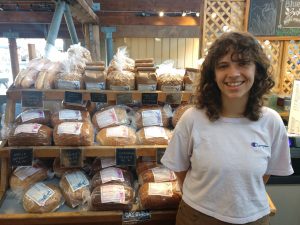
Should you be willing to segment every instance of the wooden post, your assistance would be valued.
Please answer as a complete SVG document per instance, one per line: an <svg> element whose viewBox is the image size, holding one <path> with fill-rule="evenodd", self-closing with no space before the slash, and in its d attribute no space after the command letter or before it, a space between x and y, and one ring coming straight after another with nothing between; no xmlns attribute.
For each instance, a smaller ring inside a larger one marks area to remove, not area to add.
<svg viewBox="0 0 300 225"><path fill-rule="evenodd" d="M249 17L250 5L250 0L246 0L245 12L244 21L244 31L248 31L248 21Z"/></svg>
<svg viewBox="0 0 300 225"><path fill-rule="evenodd" d="M28 50L29 56L29 60L33 60L31 59L37 58L36 53L35 44L28 44Z"/></svg>
<svg viewBox="0 0 300 225"><path fill-rule="evenodd" d="M13 80L15 80L16 77L19 72L19 65L18 54L17 47L16 38L9 38L9 47L11 62L11 67L13 76Z"/></svg>

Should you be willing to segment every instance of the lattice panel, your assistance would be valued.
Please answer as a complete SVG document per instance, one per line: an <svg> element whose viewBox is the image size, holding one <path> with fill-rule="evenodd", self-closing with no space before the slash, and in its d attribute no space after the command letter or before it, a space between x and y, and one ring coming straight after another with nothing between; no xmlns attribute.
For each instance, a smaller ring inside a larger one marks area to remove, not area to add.
<svg viewBox="0 0 300 225"><path fill-rule="evenodd" d="M296 41L292 40L290 41L286 41L285 44L285 55L283 63L284 63L282 74L281 85L281 91L280 89L281 94L291 95L292 89L292 87L294 79L300 79L300 41Z"/></svg>
<svg viewBox="0 0 300 225"><path fill-rule="evenodd" d="M219 0L221 1L213 0L205 0L206 7L205 14L205 26L203 31L202 56L206 55L208 49L215 39L220 36L223 32L230 31L239 31L243 30L244 26L244 22L245 2L244 0Z"/></svg>

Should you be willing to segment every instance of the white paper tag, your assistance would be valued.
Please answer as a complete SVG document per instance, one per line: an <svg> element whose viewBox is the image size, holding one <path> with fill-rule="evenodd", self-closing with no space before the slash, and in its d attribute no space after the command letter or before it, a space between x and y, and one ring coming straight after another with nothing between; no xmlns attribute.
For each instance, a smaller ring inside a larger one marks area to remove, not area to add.
<svg viewBox="0 0 300 225"><path fill-rule="evenodd" d="M130 90L130 86L116 86L110 85L110 90L119 91L129 91Z"/></svg>
<svg viewBox="0 0 300 225"><path fill-rule="evenodd" d="M59 113L59 120L76 120L81 121L82 119L81 112L78 110L71 110L65 109L67 110L60 110Z"/></svg>
<svg viewBox="0 0 300 225"><path fill-rule="evenodd" d="M42 110L29 110L31 111L26 111L22 113L21 112L21 116L22 122L24 122L34 119L45 118L44 111Z"/></svg>
<svg viewBox="0 0 300 225"><path fill-rule="evenodd" d="M20 180L24 180L28 177L36 173L41 170L41 168L37 168L30 166L20 166L16 168L14 172L14 175L18 177Z"/></svg>
<svg viewBox="0 0 300 225"><path fill-rule="evenodd" d="M38 133L39 130L42 125L40 124L34 123L31 123L27 124L22 124L17 126L15 130L14 135L16 135L20 133L30 133L34 134Z"/></svg>
<svg viewBox="0 0 300 225"><path fill-rule="evenodd" d="M161 137L165 139L169 139L168 138L166 134L165 129L162 127L157 127L153 126L151 127L145 127L144 129L145 137L146 139L153 138L161 138Z"/></svg>
<svg viewBox="0 0 300 225"><path fill-rule="evenodd" d="M69 81L63 80L59 80L58 79L57 84L58 89L73 89L77 90L80 89L80 81Z"/></svg>
<svg viewBox="0 0 300 225"><path fill-rule="evenodd" d="M161 110L144 110L146 111L142 111L142 120L143 126L163 126Z"/></svg>
<svg viewBox="0 0 300 225"><path fill-rule="evenodd" d="M80 171L75 171L77 172L71 172L73 173L66 174L66 178L73 192L74 192L80 189L89 185L89 182L84 174Z"/></svg>
<svg viewBox="0 0 300 225"><path fill-rule="evenodd" d="M172 184L171 182L167 182L157 183L150 182L149 184L148 182L149 187L148 191L148 195L155 195L171 197L173 194L172 188Z"/></svg>
<svg viewBox="0 0 300 225"><path fill-rule="evenodd" d="M176 179L176 177L175 173L167 168L161 167L151 168L154 177L154 181L157 182L171 181Z"/></svg>
<svg viewBox="0 0 300 225"><path fill-rule="evenodd" d="M156 89L156 84L138 84L138 90L141 91L155 91Z"/></svg>
<svg viewBox="0 0 300 225"><path fill-rule="evenodd" d="M104 169L100 171L100 175L102 182L102 183L106 183L110 181L119 181L124 182L124 178L122 170L118 168L110 167L105 169Z"/></svg>
<svg viewBox="0 0 300 225"><path fill-rule="evenodd" d="M181 91L181 85L173 86L162 85L161 88L162 91L169 91L174 92Z"/></svg>
<svg viewBox="0 0 300 225"><path fill-rule="evenodd" d="M117 124L118 122L117 114L116 113L114 109L115 108L110 108L112 109L109 109L97 114L96 116L96 120L99 127L101 128L106 127L113 124Z"/></svg>
<svg viewBox="0 0 300 225"><path fill-rule="evenodd" d="M191 84L185 84L185 91L193 91L193 85Z"/></svg>
<svg viewBox="0 0 300 225"><path fill-rule="evenodd" d="M116 162L115 157L110 157L106 158L101 158L101 164L102 168L106 168L111 166L115 166L116 164Z"/></svg>
<svg viewBox="0 0 300 225"><path fill-rule="evenodd" d="M26 192L26 196L32 200L40 206L44 206L47 201L54 193L54 191L46 185L43 183L36 183Z"/></svg>
<svg viewBox="0 0 300 225"><path fill-rule="evenodd" d="M113 127L107 128L106 132L106 136L109 137L128 137L128 132L129 134L128 127L124 126L116 126L118 127Z"/></svg>
<svg viewBox="0 0 300 225"><path fill-rule="evenodd" d="M83 123L81 122L66 122L62 123L58 125L57 134L70 134L79 135L81 132L81 128Z"/></svg>
<svg viewBox="0 0 300 225"><path fill-rule="evenodd" d="M97 83L86 82L85 85L86 85L86 89L89 90L105 90L105 82L101 82Z"/></svg>
<svg viewBox="0 0 300 225"><path fill-rule="evenodd" d="M101 203L125 203L125 191L124 186L120 185L104 185L106 186L101 186Z"/></svg>

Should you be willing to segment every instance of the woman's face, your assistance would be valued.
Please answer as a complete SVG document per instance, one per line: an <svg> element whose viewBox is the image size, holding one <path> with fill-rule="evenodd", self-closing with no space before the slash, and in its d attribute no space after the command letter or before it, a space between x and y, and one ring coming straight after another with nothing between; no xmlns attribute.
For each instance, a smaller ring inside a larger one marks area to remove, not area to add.
<svg viewBox="0 0 300 225"><path fill-rule="evenodd" d="M247 101L249 94L251 88L254 82L256 67L254 62L241 59L239 59L232 61L232 51L230 51L217 62L215 69L215 80L221 92L222 100L233 100L238 99Z"/></svg>

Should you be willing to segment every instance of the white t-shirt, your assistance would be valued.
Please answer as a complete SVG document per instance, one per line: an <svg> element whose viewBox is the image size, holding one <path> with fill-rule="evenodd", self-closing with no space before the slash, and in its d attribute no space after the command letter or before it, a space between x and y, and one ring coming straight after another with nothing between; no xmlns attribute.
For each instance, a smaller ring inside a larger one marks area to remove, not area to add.
<svg viewBox="0 0 300 225"><path fill-rule="evenodd" d="M183 200L189 205L195 209L203 213L229 223L241 224L254 221L270 213L265 187L262 177L266 174L283 176L292 174L293 170L291 164L287 133L283 123L277 112L271 109L264 107L262 117L257 121L251 121L246 118L221 118L214 122L209 121L203 110L192 108L186 111L180 120L176 127L172 138L161 161L167 167L176 172L184 171L188 170L183 186Z"/></svg>

